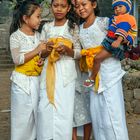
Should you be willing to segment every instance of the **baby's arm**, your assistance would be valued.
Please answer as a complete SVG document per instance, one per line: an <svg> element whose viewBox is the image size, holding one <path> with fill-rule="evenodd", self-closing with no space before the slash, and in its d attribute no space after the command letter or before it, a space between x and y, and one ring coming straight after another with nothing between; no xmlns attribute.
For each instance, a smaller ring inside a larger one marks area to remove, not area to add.
<svg viewBox="0 0 140 140"><path fill-rule="evenodd" d="M123 37L122 36L118 36L117 39L110 45L114 48L118 48L122 42L123 41Z"/></svg>

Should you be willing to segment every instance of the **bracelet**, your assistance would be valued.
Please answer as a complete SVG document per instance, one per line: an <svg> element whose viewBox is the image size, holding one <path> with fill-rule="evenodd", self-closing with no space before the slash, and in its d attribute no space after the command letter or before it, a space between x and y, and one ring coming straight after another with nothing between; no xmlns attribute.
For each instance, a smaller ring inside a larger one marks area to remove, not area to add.
<svg viewBox="0 0 140 140"><path fill-rule="evenodd" d="M45 58L41 57L41 60L44 61L45 61Z"/></svg>

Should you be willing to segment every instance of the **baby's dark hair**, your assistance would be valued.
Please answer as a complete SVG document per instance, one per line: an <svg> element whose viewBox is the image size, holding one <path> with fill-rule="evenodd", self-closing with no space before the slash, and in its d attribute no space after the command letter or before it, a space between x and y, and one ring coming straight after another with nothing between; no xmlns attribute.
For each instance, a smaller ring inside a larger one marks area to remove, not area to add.
<svg viewBox="0 0 140 140"><path fill-rule="evenodd" d="M24 14L25 15L29 17L33 14L38 7L39 7L41 6L37 3L33 1L29 0L25 0L25 1L18 3L15 7L13 13L13 17L12 22L10 28L10 35L14 32L19 28L20 28L23 23L24 23L23 18Z"/></svg>
<svg viewBox="0 0 140 140"><path fill-rule="evenodd" d="M75 14L74 10L74 6L72 5L71 0L67 0L68 5L72 7L71 8L69 12L67 13L66 17L69 21L68 20L68 25L70 29L70 30L75 28L76 21L75 23L77 16ZM52 0L51 3L52 4L54 0Z"/></svg>

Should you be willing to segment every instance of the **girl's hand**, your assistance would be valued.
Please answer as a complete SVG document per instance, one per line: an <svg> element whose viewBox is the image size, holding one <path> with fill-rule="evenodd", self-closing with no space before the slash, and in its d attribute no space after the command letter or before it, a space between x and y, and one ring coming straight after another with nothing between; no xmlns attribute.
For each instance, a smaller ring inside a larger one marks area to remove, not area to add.
<svg viewBox="0 0 140 140"><path fill-rule="evenodd" d="M39 55L40 51L42 53L44 51L46 51L46 42L42 41L38 46L36 49Z"/></svg>
<svg viewBox="0 0 140 140"><path fill-rule="evenodd" d="M57 49L56 47L56 50L59 54L64 55L71 56L69 57L74 57L74 53L73 49L70 48L64 45L60 45Z"/></svg>
<svg viewBox="0 0 140 140"><path fill-rule="evenodd" d="M46 49L41 51L41 57L45 58L46 57L50 54L53 48L54 43L52 42L45 42Z"/></svg>
<svg viewBox="0 0 140 140"><path fill-rule="evenodd" d="M64 55L65 54L66 56L67 52L67 48L66 50L67 47L64 45L60 45L60 46L56 48L56 50L59 54Z"/></svg>
<svg viewBox="0 0 140 140"><path fill-rule="evenodd" d="M48 55L49 54L50 54L53 48L54 43L52 42L47 42L46 47Z"/></svg>

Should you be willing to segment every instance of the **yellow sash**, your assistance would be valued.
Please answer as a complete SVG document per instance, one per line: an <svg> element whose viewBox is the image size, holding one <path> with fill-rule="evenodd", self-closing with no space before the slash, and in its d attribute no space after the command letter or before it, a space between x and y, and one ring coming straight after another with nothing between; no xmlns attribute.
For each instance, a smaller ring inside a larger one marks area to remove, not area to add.
<svg viewBox="0 0 140 140"><path fill-rule="evenodd" d="M36 76L40 75L40 74L42 70L42 67L44 66L38 66L38 62L40 58L39 56L35 56L34 58L22 65L17 66L15 67L15 71L19 72L20 73L24 74L28 76Z"/></svg>
<svg viewBox="0 0 140 140"><path fill-rule="evenodd" d="M81 53L82 57L79 64L80 64L80 70L83 72L87 72L89 68L90 71L93 67L94 65L94 59L97 53L99 53L102 49L104 47L100 46L95 47L97 48L82 49ZM98 73L95 79L95 92L99 91L98 90L99 84L100 77L99 79L99 75Z"/></svg>
<svg viewBox="0 0 140 140"><path fill-rule="evenodd" d="M47 41L52 41L54 44L53 49L51 53L48 57L48 62L46 72L46 85L47 95L50 103L54 105L55 107L54 101L54 97L55 81L55 62L60 59L60 54L55 50L58 46L59 48L59 45L63 45L62 44L70 48L72 48L72 42L68 39L60 37L56 38L51 38Z"/></svg>

